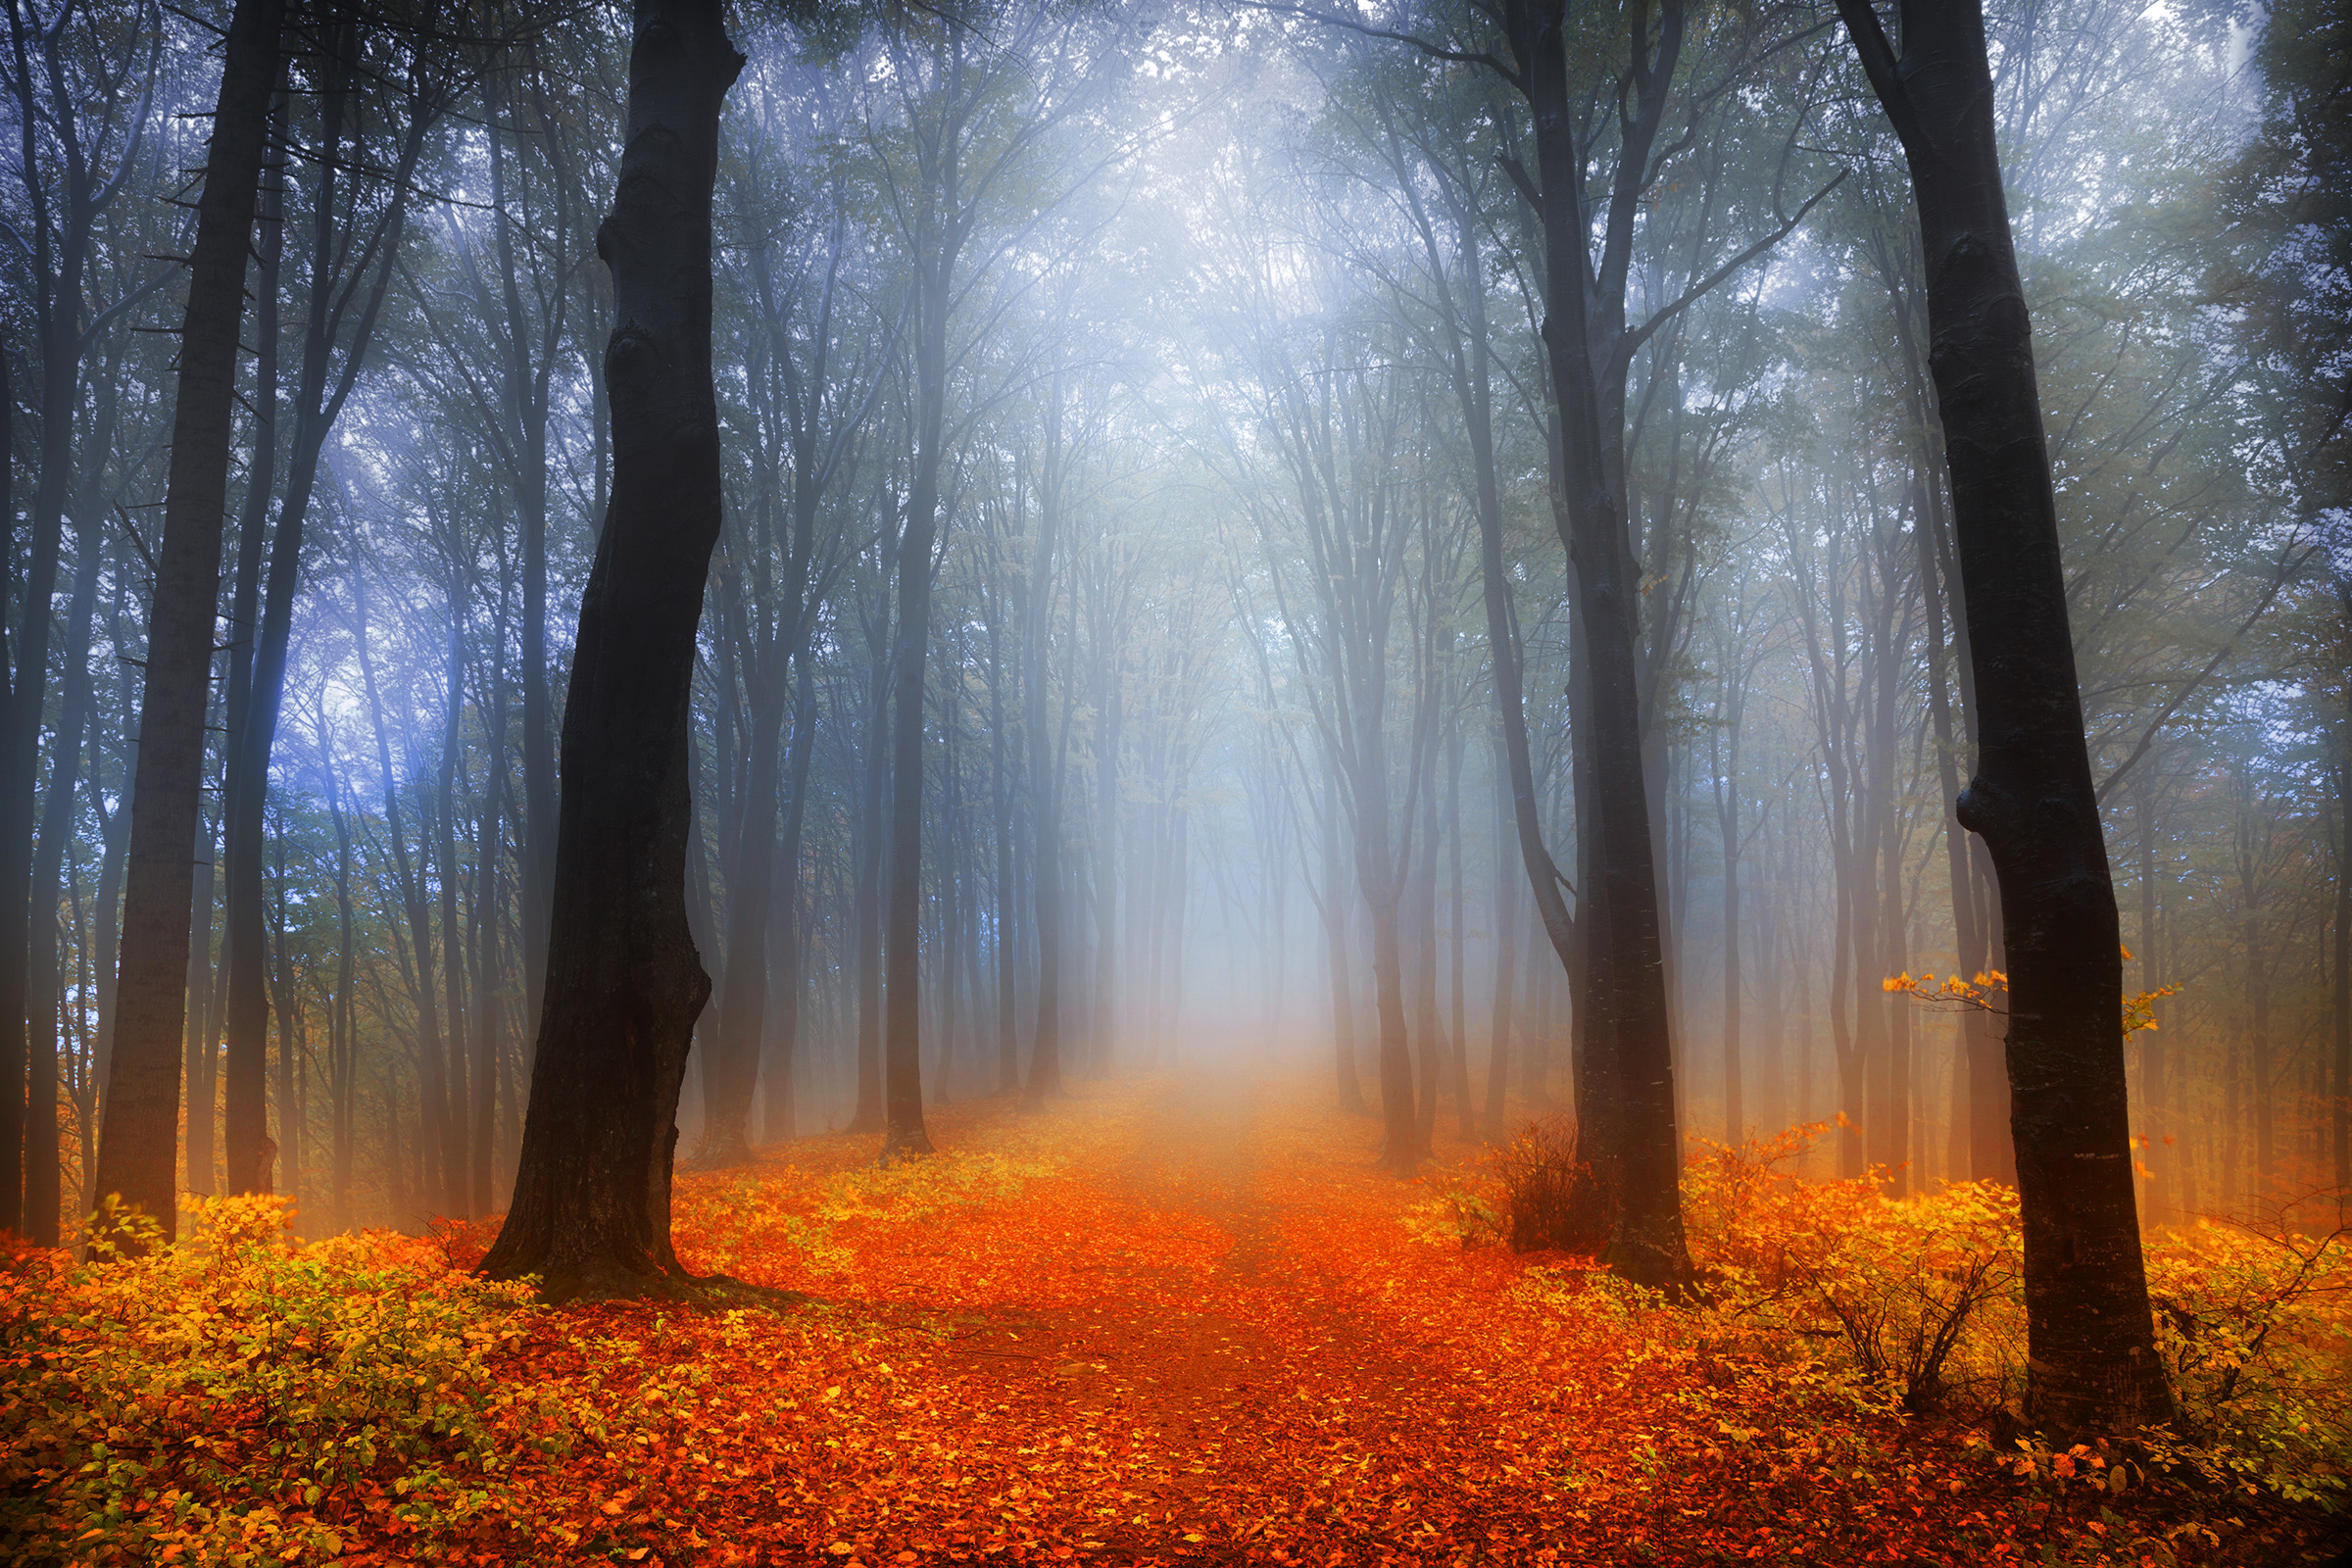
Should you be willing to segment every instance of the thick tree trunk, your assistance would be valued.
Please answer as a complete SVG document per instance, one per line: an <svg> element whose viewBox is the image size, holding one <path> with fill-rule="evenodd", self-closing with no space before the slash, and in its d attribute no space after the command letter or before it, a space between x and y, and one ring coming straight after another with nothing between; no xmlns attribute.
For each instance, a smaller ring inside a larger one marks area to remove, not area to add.
<svg viewBox="0 0 2352 1568"><path fill-rule="evenodd" d="M2024 1231L2029 1417L2054 1434L2129 1429L2169 1416L2172 1405L2154 1349L2132 1182L2122 1028L2120 929L2085 741L2031 334L2003 194L1983 17L1975 0L1903 0L1898 58L1868 0L1839 0L1839 11L1907 154L1921 224L1934 371L1952 483L1954 527L1975 678L1979 769L1958 802L1961 824L1984 837L1999 876L2010 1000L2007 1056Z"/></svg>
<svg viewBox="0 0 2352 1568"><path fill-rule="evenodd" d="M722 518L719 439L711 367L711 217L720 107L744 61L727 39L717 0L639 0L630 60L627 129L616 195L598 241L615 286L616 325L605 357L613 409L614 485L583 605L564 722L562 795L546 988L513 1206L482 1270L495 1279L538 1275L550 1299L671 1295L687 1282L668 1238L676 1104L695 1019L710 989L688 933L684 894L690 696L703 593Z"/></svg>
<svg viewBox="0 0 2352 1568"><path fill-rule="evenodd" d="M1642 716L1636 654L1640 580L1602 461L1598 399L1583 302L1588 290L1587 221L1580 196L1583 156L1570 104L1566 9L1558 0L1507 0L1503 13L1534 122L1544 234L1546 308L1542 332L1559 422L1563 484L1555 523L1573 569L1578 654L1589 695L1591 790L1579 790L1580 810L1589 809L1595 886L1585 889L1593 915L1584 920L1591 979L1578 999L1610 1048L1618 1104L1615 1128L1585 1110L1587 1126L1608 1130L1605 1154L1617 1166L1620 1207L1605 1258L1628 1277L1648 1284L1678 1284L1691 1275L1680 1205L1679 1152L1663 939L1642 752Z"/></svg>
<svg viewBox="0 0 2352 1568"><path fill-rule="evenodd" d="M179 1038L185 995L193 871L188 851L197 834L235 378L235 361L269 104L277 72L283 0L238 0L230 24L191 264L163 532L151 612L126 885L113 1061L98 1158L97 1191L155 1217L169 1239L175 1228L174 1157L179 1107Z"/></svg>

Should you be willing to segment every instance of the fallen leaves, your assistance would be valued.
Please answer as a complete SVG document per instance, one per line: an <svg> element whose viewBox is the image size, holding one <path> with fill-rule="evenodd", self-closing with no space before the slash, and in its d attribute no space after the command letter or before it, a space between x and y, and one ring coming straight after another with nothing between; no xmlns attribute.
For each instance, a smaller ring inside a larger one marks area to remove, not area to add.
<svg viewBox="0 0 2352 1568"><path fill-rule="evenodd" d="M116 1490L146 1508L71 1521L34 1510L64 1483L66 1446L30 1466L21 1446L8 1456L5 1549L56 1558L229 1562L302 1520L303 1560L875 1564L1237 1561L1284 1563L1962 1562L2135 1560L2142 1498L1998 1471L1985 1450L1856 1398L1795 1348L1774 1361L1728 1354L1679 1316L1579 1261L1414 1244L1404 1222L1426 1192L1372 1170L1361 1126L1323 1110L1310 1091L1156 1082L1091 1085L1050 1116L1015 1118L1002 1102L957 1107L933 1121L948 1155L875 1171L866 1140L809 1139L744 1172L680 1176L676 1239L689 1265L812 1294L820 1302L783 1313L601 1305L557 1313L487 1301L426 1331L488 1379L457 1390L494 1437L495 1472L466 1476L425 1449L374 1455L312 1498L267 1461L268 1424L208 1423L247 1458L155 1465ZM454 1301L484 1235L475 1227L422 1243L373 1236L304 1263L316 1288L389 1311L388 1259ZM39 1331L51 1309L19 1289L5 1302L10 1392L63 1351ZM262 1312L236 1342L303 1355L299 1335L365 1353L367 1337L343 1319L280 1327ZM2230 1560L2250 1533L2218 1523L2150 1560ZM152 1434L163 1417L141 1406L111 1419ZM283 1272L316 1249L254 1262Z"/></svg>

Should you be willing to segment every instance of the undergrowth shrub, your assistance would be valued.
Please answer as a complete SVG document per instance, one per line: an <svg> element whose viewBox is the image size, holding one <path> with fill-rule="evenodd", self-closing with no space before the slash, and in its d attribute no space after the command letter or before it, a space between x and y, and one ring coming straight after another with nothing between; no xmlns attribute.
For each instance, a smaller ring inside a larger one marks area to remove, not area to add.
<svg viewBox="0 0 2352 1568"><path fill-rule="evenodd" d="M2352 1497L2352 1235L2342 1228L2303 1230L2286 1221L2252 1227L2203 1222L2151 1239L2145 1253L2160 1352L2174 1386L2182 1440L2171 1456L2190 1462L2214 1479L2274 1490L2292 1499L2339 1509Z"/></svg>
<svg viewBox="0 0 2352 1568"><path fill-rule="evenodd" d="M378 1233L293 1245L284 1200L248 1197L198 1201L194 1236L137 1256L74 1265L60 1251L21 1250L0 1266L0 1559L24 1562L285 1562L332 1557L359 1525L426 1541L495 1520L517 1458L568 1451L574 1427L562 1404L499 1375L503 1354L532 1324L528 1286L489 1283L453 1270L430 1245ZM152 1221L125 1219L160 1241Z"/></svg>
<svg viewBox="0 0 2352 1568"><path fill-rule="evenodd" d="M1780 1169L1822 1130L1818 1124L1736 1147L1700 1143L1685 1169L1686 1209L1694 1260L1708 1277L1720 1310L1834 1349L1857 1378L1887 1390L1915 1415L1958 1403L1980 1414L2000 1406L2022 1392L2024 1353L2021 1243L2015 1190L1997 1183L1959 1183L1904 1200L1887 1200L1876 1174L1832 1183L1799 1180Z"/></svg>
<svg viewBox="0 0 2352 1568"><path fill-rule="evenodd" d="M1616 1207L1615 1192L1602 1168L1580 1156L1577 1123L1564 1116L1551 1116L1532 1122L1493 1156L1492 1167L1499 1195L1501 1239L1516 1252L1548 1250L1596 1256L1607 1245Z"/></svg>
<svg viewBox="0 0 2352 1568"><path fill-rule="evenodd" d="M1463 1166L1441 1174L1435 1197L1412 1205L1402 1217L1407 1232L1425 1243L1456 1242L1468 1249L1503 1244L1518 1253L1551 1250L1597 1257L1608 1242L1615 1214L1615 1192L1604 1173L1579 1156L1577 1124L1564 1115L1528 1122L1509 1144L1490 1150Z"/></svg>
<svg viewBox="0 0 2352 1568"><path fill-rule="evenodd" d="M1887 1199L1876 1174L1842 1181L1800 1181L1783 1168L1827 1125L1817 1124L1734 1148L1702 1144L1686 1164L1684 1194L1690 1247L1705 1280L1706 1333L1759 1356L1769 1345L1807 1346L1859 1385L1883 1389L1911 1414L1945 1408L1968 1418L2021 1413L2027 1349L2018 1195L2004 1183L1955 1183L1911 1199ZM2157 1332L2179 1413L2172 1429L2142 1436L2147 1457L2236 1486L2336 1510L2352 1498L2352 1231L2283 1220L2259 1229L2208 1222L2149 1236L2143 1250ZM2128 1469L2046 1451L2029 1437L2000 1458L2015 1473L2118 1490Z"/></svg>

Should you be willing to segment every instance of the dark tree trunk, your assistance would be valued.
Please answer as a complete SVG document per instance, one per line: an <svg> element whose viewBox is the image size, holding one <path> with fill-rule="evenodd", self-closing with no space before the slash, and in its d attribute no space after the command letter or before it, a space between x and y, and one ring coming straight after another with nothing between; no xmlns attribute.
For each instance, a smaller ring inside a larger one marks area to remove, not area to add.
<svg viewBox="0 0 2352 1568"><path fill-rule="evenodd" d="M1590 815L1592 918L1584 919L1590 982L1577 999L1609 1048L1617 1102L1614 1129L1585 1108L1587 1124L1606 1131L1604 1149L1618 1170L1620 1207L1605 1258L1630 1278L1649 1284L1679 1283L1691 1274L1680 1206L1678 1143L1664 952L1642 756L1637 647L1640 582L1622 518L1603 466L1597 389L1583 302L1589 290L1581 150L1571 108L1566 8L1556 0L1506 0L1504 21L1534 122L1544 237L1546 308L1542 332L1559 422L1563 484L1555 520L1572 567L1578 658L1587 685L1592 788L1579 791L1580 816Z"/></svg>
<svg viewBox="0 0 2352 1568"><path fill-rule="evenodd" d="M606 353L614 441L613 490L585 594L563 727L563 776L546 988L512 1211L481 1268L495 1279L538 1275L550 1299L668 1295L686 1284L668 1236L675 1109L694 1023L710 990L687 929L685 894L690 700L703 593L721 521L720 453L711 362L711 217L720 106L742 66L715 0L640 0L630 57L627 129L617 190L598 245L612 273L617 323Z"/></svg>
<svg viewBox="0 0 2352 1568"><path fill-rule="evenodd" d="M1998 873L2011 1008L2006 1046L2023 1223L2029 1340L2028 1417L2055 1434L2128 1429L2169 1417L2172 1405L2154 1349L2132 1183L2122 1025L2120 928L2083 730L2051 478L2025 303L2005 206L1982 10L1971 0L1903 0L1898 58L1868 0L1838 0L1869 77L1905 148L1921 223L1934 371L1951 479L1955 535L1975 682L1979 768L1958 802L1960 823L1984 838Z"/></svg>
<svg viewBox="0 0 2352 1568"><path fill-rule="evenodd" d="M193 872L188 849L197 836L236 366L246 265L252 241L257 174L264 153L269 104L277 72L283 0L238 0L228 32L190 270L163 532L151 611L126 882L114 1051L98 1157L97 1191L154 1216L169 1239L175 1228L174 1159L179 1109L179 1037L184 1005Z"/></svg>

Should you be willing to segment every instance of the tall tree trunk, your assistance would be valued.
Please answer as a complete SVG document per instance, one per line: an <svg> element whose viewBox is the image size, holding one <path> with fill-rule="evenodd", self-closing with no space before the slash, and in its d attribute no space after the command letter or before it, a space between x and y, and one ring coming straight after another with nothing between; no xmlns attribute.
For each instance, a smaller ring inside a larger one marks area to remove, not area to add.
<svg viewBox="0 0 2352 1568"><path fill-rule="evenodd" d="M944 245L919 261L920 323L915 351L915 450L906 524L898 549L897 616L892 650L891 790L887 827L888 861L884 920L883 1158L931 1152L923 1117L920 1079L920 949L926 667L941 503L940 478L945 457L945 408L953 247Z"/></svg>
<svg viewBox="0 0 2352 1568"><path fill-rule="evenodd" d="M1555 507L1556 528L1570 561L1579 655L1591 730L1590 790L1578 791L1580 819L1591 816L1590 918L1584 919L1590 976L1579 1001L1614 1058L1615 1126L1582 1112L1618 1170L1620 1202L1606 1260L1637 1282L1673 1285L1691 1275L1681 1212L1673 1065L1662 927L1643 766L1637 647L1640 578L1604 461L1600 403L1585 305L1590 285L1582 188L1584 158L1571 102L1567 10L1560 0L1506 0L1502 14L1533 120L1544 237L1544 312L1542 334L1557 413L1562 480Z"/></svg>
<svg viewBox="0 0 2352 1568"><path fill-rule="evenodd" d="M704 587L722 519L719 437L711 365L711 218L721 102L744 63L727 38L717 0L639 0L630 59L627 123L618 186L598 246L612 271L617 322L606 354L614 437L613 490L584 599L564 722L562 794L546 987L513 1207L481 1268L494 1279L536 1274L553 1299L668 1295L686 1283L668 1235L676 1105L695 1020L710 991L688 931L684 905L691 690Z"/></svg>
<svg viewBox="0 0 2352 1568"><path fill-rule="evenodd" d="M416 1013L419 1119L416 1152L421 1171L430 1168L437 1152L445 1161L455 1126L448 1091L447 1054L433 982L434 938L420 867L412 859L399 803L400 796L371 652L365 590L355 591L357 630L355 641L363 677L363 691L376 744L379 778L395 881L406 925L404 974ZM464 1194L445 1185L436 1199L430 1184L420 1175L415 1194L419 1208L456 1212ZM395 924L395 946L400 947L404 939Z"/></svg>
<svg viewBox="0 0 2352 1568"><path fill-rule="evenodd" d="M1059 758L1048 721L1048 681L1052 612L1059 523L1063 386L1057 373L1050 386L1045 441L1048 454L1039 496L1038 531L1025 610L1024 725L1031 753L1029 793L1034 872L1034 904L1039 959L1036 1016L1024 1102L1034 1106L1059 1095L1061 1086L1060 1036L1063 948Z"/></svg>
<svg viewBox="0 0 2352 1568"><path fill-rule="evenodd" d="M245 277L270 100L277 70L284 0L238 0L229 25L190 270L163 530L151 609L126 885L113 1061L98 1158L97 1190L156 1218L168 1240L175 1233L174 1160L179 1105L178 1041L185 995L193 871L188 850L197 835L228 457Z"/></svg>
<svg viewBox="0 0 2352 1568"><path fill-rule="evenodd" d="M1463 1141L1475 1141L1478 1136L1478 1114L1472 1100L1468 1062L1466 1004L1464 997L1465 961L1465 906L1460 787L1466 741L1458 715L1449 722L1450 734L1446 748L1448 784L1446 811L1448 846L1448 954L1451 1054L1449 1065Z"/></svg>
<svg viewBox="0 0 2352 1568"><path fill-rule="evenodd" d="M998 1093L1012 1093L1018 1088L1017 1004L1020 921L1012 804L1013 789L1005 740L1007 727L1003 697L1004 662L999 647L999 612L988 616L992 801L996 851L994 952L997 989L996 1027ZM1000 612L1004 599L1001 590L990 597Z"/></svg>
<svg viewBox="0 0 2352 1568"><path fill-rule="evenodd" d="M1445 848L1439 799L1440 745L1434 737L1421 749L1418 809L1423 853L1407 889L1412 920L1413 1004L1412 1037L1416 1046L1415 1130L1421 1155L1434 1153L1434 1137L1446 1052L1439 1003L1439 957L1438 919L1440 865ZM1422 677L1428 688L1440 684L1435 660Z"/></svg>
<svg viewBox="0 0 2352 1568"><path fill-rule="evenodd" d="M2339 1222L2352 1212L2352 801L2347 801L2347 781L2352 778L2352 723L2339 719L2331 782L2335 822L2335 893L2333 912L2331 1024L2332 1043L2331 1153L2334 1184L2339 1194ZM2340 613L2352 622L2352 578L2339 578Z"/></svg>
<svg viewBox="0 0 2352 1568"><path fill-rule="evenodd" d="M1494 930L1495 963L1492 1002L1491 1043L1482 1134L1488 1142L1500 1142L1504 1136L1517 980L1519 899L1508 867L1512 844L1513 787L1505 744L1497 732L1492 758L1494 818Z"/></svg>
<svg viewBox="0 0 2352 1568"><path fill-rule="evenodd" d="M265 1144L264 1190L282 1190L298 1206L305 1198L301 1176L304 1137L302 1108L298 1096L298 1058L301 1053L301 1011L286 930L286 902L287 870L283 831L274 838L275 872L272 893L272 1006L277 1018L278 1050L275 1088L280 1135L273 1146Z"/></svg>
<svg viewBox="0 0 2352 1568"><path fill-rule="evenodd" d="M1722 850L1722 960L1723 964L1722 1042L1725 1103L1725 1144L1738 1146L1745 1136L1746 1121L1741 1065L1741 981L1740 862L1741 858L1740 806L1739 786L1740 698L1728 698L1723 707L1728 755L1718 771L1718 824Z"/></svg>
<svg viewBox="0 0 2352 1568"><path fill-rule="evenodd" d="M2055 1434L2131 1428L2169 1417L2172 1404L2154 1349L2133 1189L2122 1028L2120 929L2085 740L2029 318L2012 243L1997 152L1994 96L1980 7L1969 0L1901 0L1901 55L1890 46L1869 0L1840 0L1838 7L1907 155L1921 225L1934 372L1943 425L1980 727L1978 771L1958 803L1961 823L1984 839L1999 876L2011 1005L2007 1049L2024 1235L2029 1417Z"/></svg>
<svg viewBox="0 0 2352 1568"><path fill-rule="evenodd" d="M452 1217L472 1217L472 1183L469 1178L472 1112L469 1091L469 1032L466 1016L466 941L459 917L460 893L465 877L457 856L458 784L464 704L464 613L461 602L449 604L450 625L446 704L437 794L430 815L435 830L443 998L448 1025L448 1121L441 1151L444 1188Z"/></svg>
<svg viewBox="0 0 2352 1568"><path fill-rule="evenodd" d="M1116 934L1120 691L1118 652L1107 645L1096 651L1098 691L1094 737L1097 800L1093 850L1097 922L1091 1062L1096 1075L1108 1073L1115 1041Z"/></svg>
<svg viewBox="0 0 2352 1568"><path fill-rule="evenodd" d="M473 956L472 1136L468 1158L470 1213L483 1217L497 1211L494 1188L497 1163L498 1063L504 1034L505 979L500 916L506 906L501 848L502 793L496 769L485 778L475 836L471 906L467 921ZM506 691L502 657L494 654L490 678L493 697L486 732L494 738L506 735Z"/></svg>
<svg viewBox="0 0 2352 1568"><path fill-rule="evenodd" d="M1320 813L1325 889L1323 908L1331 989L1336 1077L1342 1109L1349 1113L1368 1114L1357 1068L1355 1037L1355 1000L1348 952L1348 868L1341 857L1340 820L1344 808L1336 765L1325 761L1325 804Z"/></svg>
<svg viewBox="0 0 2352 1568"><path fill-rule="evenodd" d="M58 1245L62 1198L57 1116L59 1073L58 1029L62 982L56 898L73 830L73 802L78 788L91 691L88 662L102 545L94 497L86 495L76 521L76 571L66 617L59 719L51 750L51 768L30 884L47 895L32 911L28 964L28 992L38 1013L27 1039L31 1054L25 1161L25 1235L38 1246Z"/></svg>
<svg viewBox="0 0 2352 1568"><path fill-rule="evenodd" d="M281 278L284 244L284 177L281 170L266 181L260 199L259 287L255 309L256 364L253 404L254 433L240 520L229 614L229 671L224 691L225 734L223 882L226 890L221 984L238 993L224 1010L228 1035L227 1181L231 1192L251 1191L251 1160L264 1130L254 1110L260 1087L259 1024L253 1015L264 1007L256 980L260 959L252 950L260 934L258 844L245 834L235 799L247 776L245 748L270 502L274 492L278 427ZM338 86L321 95L328 167L320 172L318 191L330 204L339 138L335 130L346 95ZM271 113L273 139L283 138L288 97L282 90L274 96ZM250 886L239 872L240 852L251 852ZM313 304L313 318L323 318L324 301L321 295ZM233 984L245 972L245 986Z"/></svg>
<svg viewBox="0 0 2352 1568"><path fill-rule="evenodd" d="M767 1069L762 1136L769 1142L788 1140L795 1135L797 1108L795 1075L802 1012L803 964L799 924L802 847L816 721L816 685L808 651L795 655L794 671L797 681L791 740L789 784L785 819L775 857L781 879L770 889L774 904L771 951L777 957L774 1042Z"/></svg>
<svg viewBox="0 0 2352 1568"><path fill-rule="evenodd" d="M44 884L35 875L35 820L39 800L39 742L49 690L48 672L65 509L74 476L74 425L80 403L83 277L89 259L93 211L88 173L76 155L62 174L63 235L56 231L36 147L31 68L26 57L24 11L12 5L10 22L19 92L17 104L31 216L32 312L42 359L41 428L23 588L19 599L13 662L0 706L0 1229L53 1234L56 1228L56 1173L37 1168L44 1156L27 1142L27 1068L36 1101L45 1091L54 1122L56 998L39 989L36 925L55 922L55 878ZM0 519L14 566L14 512ZM44 1212L29 1206L34 1184L51 1195ZM0 614L11 608L0 595Z"/></svg>
<svg viewBox="0 0 2352 1568"><path fill-rule="evenodd" d="M860 780L860 824L853 910L857 995L856 1103L848 1131L872 1132L882 1128L882 1001L881 890L886 852L885 803L887 798L889 684L887 659L880 636L868 638L873 664L866 729L866 757ZM881 613L887 626L886 593Z"/></svg>
<svg viewBox="0 0 2352 1568"><path fill-rule="evenodd" d="M523 804L519 849L519 921L523 961L525 1038L535 1040L543 988L556 842L557 783L548 692L546 530L548 512L547 427L550 384L570 292L561 285L552 290L534 367L516 269L512 223L492 224L504 314L507 356L503 388L516 503L523 604L520 629ZM484 76L493 209L506 213L503 77L495 70ZM602 502L602 385L600 376L596 399L599 498ZM558 207L559 244L569 236L571 209L567 197Z"/></svg>
<svg viewBox="0 0 2352 1568"><path fill-rule="evenodd" d="M739 1165L752 1159L750 1120L766 1025L766 931L775 859L783 716L790 686L782 660L770 659L751 717L744 796L734 862L728 873L727 929L723 950L729 956L719 1002L715 1048L706 1075L705 1131L698 1159L715 1165Z"/></svg>

